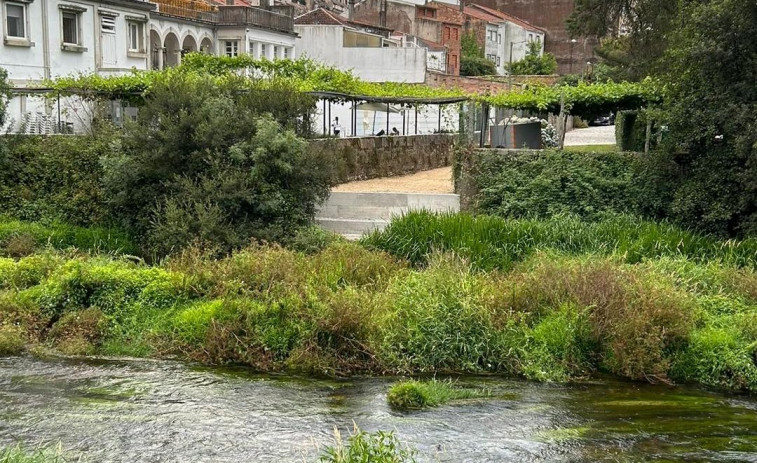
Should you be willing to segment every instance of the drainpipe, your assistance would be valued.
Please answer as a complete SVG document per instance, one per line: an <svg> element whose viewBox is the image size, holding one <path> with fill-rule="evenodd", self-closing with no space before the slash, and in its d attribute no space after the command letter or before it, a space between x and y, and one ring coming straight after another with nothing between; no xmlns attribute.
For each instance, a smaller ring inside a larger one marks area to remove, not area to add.
<svg viewBox="0 0 757 463"><path fill-rule="evenodd" d="M51 79L51 60L50 56L49 29L49 25L48 2L46 1L41 2L42 14L42 20L43 26L42 31L43 37L42 41L43 57L44 79Z"/></svg>

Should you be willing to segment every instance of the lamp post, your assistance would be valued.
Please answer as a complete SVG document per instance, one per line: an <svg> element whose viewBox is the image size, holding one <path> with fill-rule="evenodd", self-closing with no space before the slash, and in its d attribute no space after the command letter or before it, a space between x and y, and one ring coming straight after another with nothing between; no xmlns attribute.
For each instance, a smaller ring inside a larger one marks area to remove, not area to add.
<svg viewBox="0 0 757 463"><path fill-rule="evenodd" d="M569 73L572 74L573 72L573 47L576 42L577 44L577 39L571 39L570 42L570 54Z"/></svg>
<svg viewBox="0 0 757 463"><path fill-rule="evenodd" d="M527 41L528 40L524 40L520 41L510 41L510 47L508 72L509 80L508 86L508 90L511 90L512 86L512 74L513 52L513 45L516 44L526 43Z"/></svg>

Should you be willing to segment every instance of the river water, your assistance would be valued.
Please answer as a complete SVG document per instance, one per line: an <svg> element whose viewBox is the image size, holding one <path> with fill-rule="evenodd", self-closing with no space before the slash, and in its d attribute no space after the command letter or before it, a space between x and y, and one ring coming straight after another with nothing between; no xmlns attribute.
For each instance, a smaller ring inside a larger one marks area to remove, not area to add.
<svg viewBox="0 0 757 463"><path fill-rule="evenodd" d="M386 406L386 390L396 378L334 380L256 374L244 369L209 368L171 361L79 359L37 359L30 357L0 358L0 447L21 442L26 446L61 444L71 456L90 462L316 462L319 448L332 442L335 426L345 435L354 423L364 430L394 430L402 442L419 450L418 461L465 462L708 462L712 461L757 462L757 400L746 396L728 395L694 388L644 385L610 380L568 385L541 384L497 378L466 377L456 379L461 386L490 388L496 399L466 401L426 411L399 413Z"/></svg>

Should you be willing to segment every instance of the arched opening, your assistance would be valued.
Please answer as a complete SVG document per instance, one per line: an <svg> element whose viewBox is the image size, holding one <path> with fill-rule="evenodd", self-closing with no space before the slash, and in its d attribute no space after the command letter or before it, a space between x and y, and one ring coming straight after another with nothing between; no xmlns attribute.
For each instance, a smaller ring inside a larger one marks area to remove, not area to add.
<svg viewBox="0 0 757 463"><path fill-rule="evenodd" d="M167 33L164 43L165 63L165 67L173 67L179 65L181 60L181 50L178 37L173 33Z"/></svg>
<svg viewBox="0 0 757 463"><path fill-rule="evenodd" d="M151 69L158 70L163 68L163 57L162 42L160 36L157 31L151 29L150 34L150 48Z"/></svg>
<svg viewBox="0 0 757 463"><path fill-rule="evenodd" d="M200 46L200 50L202 53L213 54L214 54L214 50L213 43L211 39L206 37L202 41Z"/></svg>
<svg viewBox="0 0 757 463"><path fill-rule="evenodd" d="M189 34L184 40L182 44L182 55L189 53L198 51L197 41Z"/></svg>

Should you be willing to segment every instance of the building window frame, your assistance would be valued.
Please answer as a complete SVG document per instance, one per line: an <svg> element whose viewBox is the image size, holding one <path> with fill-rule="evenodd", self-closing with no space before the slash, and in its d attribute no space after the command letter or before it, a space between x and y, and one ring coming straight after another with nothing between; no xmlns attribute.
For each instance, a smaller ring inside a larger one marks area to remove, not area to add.
<svg viewBox="0 0 757 463"><path fill-rule="evenodd" d="M82 18L87 9L79 6L66 4L60 4L58 7L60 11L60 26L61 48L63 51L76 52L86 52L87 48L83 46L83 41Z"/></svg>
<svg viewBox="0 0 757 463"><path fill-rule="evenodd" d="M128 52L134 54L143 54L146 52L145 39L145 22L128 19L127 18Z"/></svg>
<svg viewBox="0 0 757 463"><path fill-rule="evenodd" d="M35 44L31 42L29 10L28 5L34 0L14 0L3 2L1 13L2 15L2 28L4 35L4 45L14 46L31 47ZM8 7L19 7L22 15L20 24L24 35L10 35L10 28Z"/></svg>
<svg viewBox="0 0 757 463"><path fill-rule="evenodd" d="M231 57L235 57L239 56L239 40L224 40L224 56Z"/></svg>

